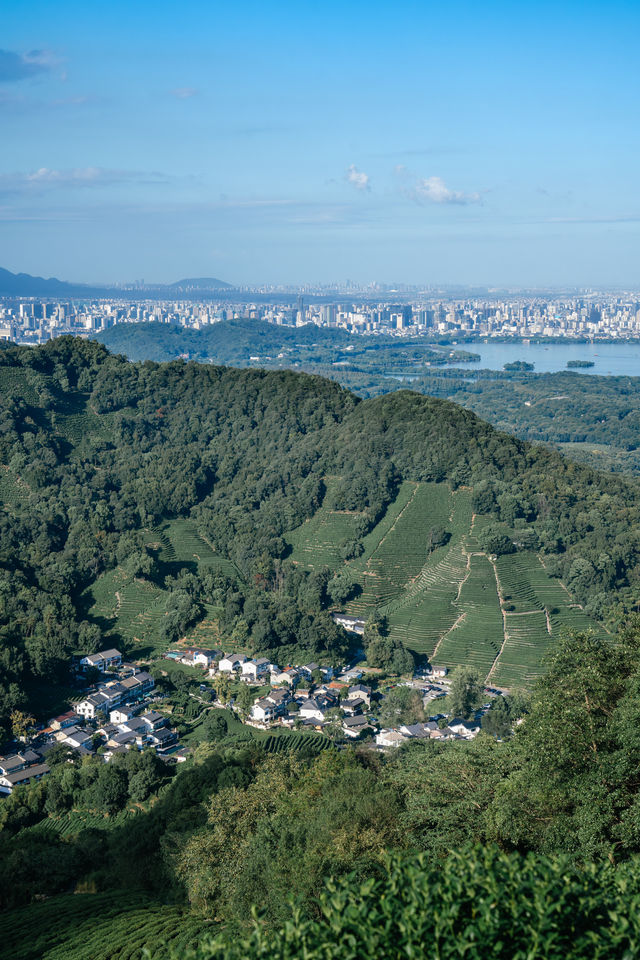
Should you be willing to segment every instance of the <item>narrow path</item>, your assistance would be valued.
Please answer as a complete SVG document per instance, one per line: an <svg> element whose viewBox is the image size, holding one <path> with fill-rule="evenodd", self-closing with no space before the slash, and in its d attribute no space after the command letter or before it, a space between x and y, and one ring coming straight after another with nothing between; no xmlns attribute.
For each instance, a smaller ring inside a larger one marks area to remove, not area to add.
<svg viewBox="0 0 640 960"><path fill-rule="evenodd" d="M466 611L462 611L449 629L444 632L437 642L432 654L431 658L435 657L438 650L443 641L466 619ZM471 571L470 563L472 554L467 552L462 547L462 552L467 558L467 573L459 585L456 597L454 601L452 601L452 605L459 603L461 592L464 585L467 581L470 575Z"/></svg>
<svg viewBox="0 0 640 960"><path fill-rule="evenodd" d="M462 589L464 585L467 581L469 577L471 572L471 568L470 566L472 554L467 553L467 573L463 580L460 582L455 600L453 602L457 604L460 600L460 597ZM463 548L463 553L465 552Z"/></svg>
<svg viewBox="0 0 640 960"><path fill-rule="evenodd" d="M495 671L508 639L506 616L506 612L503 605L504 603L499 577L495 561L490 560L496 581L496 585L503 621L503 641L490 669L485 679L485 683L489 681L493 675Z"/></svg>
<svg viewBox="0 0 640 960"><path fill-rule="evenodd" d="M582 611L584 607L580 604L575 602L570 592L563 582L558 578L558 583L565 592L571 601L571 605L579 607ZM610 636L613 635L604 622L598 620L594 617L591 618ZM547 568L541 555L539 553L537 557L546 573Z"/></svg>
<svg viewBox="0 0 640 960"><path fill-rule="evenodd" d="M464 610L458 617L454 623L440 638L437 642L434 648L433 652L430 657L431 661L435 657L441 644L448 636L459 624L465 620L466 616L466 612Z"/></svg>

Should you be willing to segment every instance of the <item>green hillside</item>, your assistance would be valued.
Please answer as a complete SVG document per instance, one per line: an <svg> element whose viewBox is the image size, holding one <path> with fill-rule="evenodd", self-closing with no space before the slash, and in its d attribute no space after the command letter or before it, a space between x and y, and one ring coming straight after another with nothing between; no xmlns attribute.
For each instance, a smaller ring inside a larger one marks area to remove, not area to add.
<svg viewBox="0 0 640 960"><path fill-rule="evenodd" d="M345 607L349 614L366 618L375 610L386 617L390 635L418 654L426 654L438 666L472 665L497 684L529 683L542 672L544 658L563 629L590 630L601 636L602 626L586 614L560 581L550 577L538 555L529 551L496 558L481 549L474 531L490 520L472 513L472 489L452 490L448 483L412 483L404 482L383 516L363 540L364 551L358 559L342 560L339 554L339 542L354 536L358 516L324 507L287 536L293 562L316 571L328 564L333 570L348 570L360 592ZM439 525L452 535L447 544L430 550L429 533ZM339 480L332 478L328 482L329 493Z"/></svg>
<svg viewBox="0 0 640 960"><path fill-rule="evenodd" d="M640 573L640 491L635 482L602 475L499 432L457 405L404 390L364 401L325 378L284 371L244 370L192 363L130 363L96 343L62 337L36 349L9 346L0 352L0 571L1 608L0 723L4 728L13 709L28 708L44 720L51 692L68 690L70 655L113 644L142 659L181 641L234 646L284 663L319 659L339 662L352 654L345 634L329 615L340 607L362 617L381 614L386 643L449 665L474 664L497 684L527 684L539 673L542 660L565 629L610 629L637 604Z"/></svg>

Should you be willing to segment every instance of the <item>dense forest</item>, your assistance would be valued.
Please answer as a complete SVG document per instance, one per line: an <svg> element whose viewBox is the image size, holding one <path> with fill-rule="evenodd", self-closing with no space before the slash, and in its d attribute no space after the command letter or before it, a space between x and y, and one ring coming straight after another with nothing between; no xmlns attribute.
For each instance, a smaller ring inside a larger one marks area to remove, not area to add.
<svg viewBox="0 0 640 960"><path fill-rule="evenodd" d="M162 585L167 594L169 640L199 618L203 603L218 604L228 637L238 629L253 650L285 661L293 655L338 659L345 654L345 635L329 618L335 569L306 572L289 562L286 535L330 499L333 509L359 512L358 537L374 527L403 480L446 482L452 489L473 488L473 511L486 517L482 544L493 553L537 550L544 556L547 569L567 583L574 597L595 616L614 623L638 601L640 493L634 483L595 472L496 431L473 414L451 403L404 391L365 401L325 379L287 372L240 370L185 362L132 364L95 343L63 337L37 349L12 347L0 352L1 407L0 484L1 495L0 722L6 724L14 708L44 711L43 698L68 682L70 654L99 648L102 627L86 610L85 591L103 572L119 566L141 580ZM153 527L167 517L190 517L215 552L233 563L234 573L163 567L154 546ZM344 548L357 552L358 540ZM327 476L339 478L328 488Z"/></svg>
<svg viewBox="0 0 640 960"><path fill-rule="evenodd" d="M121 324L97 335L113 352L123 353L133 360L170 361L183 354L197 360L268 368L297 368L333 379L365 399L406 388L409 377L411 389L428 395L453 400L499 428L531 442L550 444L582 463L619 473L640 474L640 419L638 412L640 377L584 376L567 371L542 375L520 369L497 371L477 369L472 362L462 367L449 367L448 363L479 360L473 342L453 344L445 338L428 341L423 338L365 337L309 324L300 328L277 326L259 321L242 319L222 322L199 331L161 324Z"/></svg>

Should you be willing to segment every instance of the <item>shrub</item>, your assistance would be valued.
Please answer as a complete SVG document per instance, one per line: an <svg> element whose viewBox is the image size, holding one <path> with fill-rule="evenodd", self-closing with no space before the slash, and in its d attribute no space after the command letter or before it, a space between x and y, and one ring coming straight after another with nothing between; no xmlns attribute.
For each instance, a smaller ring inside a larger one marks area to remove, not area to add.
<svg viewBox="0 0 640 960"><path fill-rule="evenodd" d="M615 870L612 866L575 868L566 859L504 853L495 848L466 848L443 861L430 863L425 855L409 858L390 857L382 876L358 883L354 876L328 882L318 901L319 919L304 919L294 908L292 920L271 930L256 919L252 932L240 937L221 936L201 945L196 952L181 955L196 960L250 960L267 957L271 960L369 960L395 960L400 957L440 960L485 960L489 957L499 960L614 960L638 955L640 944L640 919L636 908L640 900L640 866L634 861Z"/></svg>

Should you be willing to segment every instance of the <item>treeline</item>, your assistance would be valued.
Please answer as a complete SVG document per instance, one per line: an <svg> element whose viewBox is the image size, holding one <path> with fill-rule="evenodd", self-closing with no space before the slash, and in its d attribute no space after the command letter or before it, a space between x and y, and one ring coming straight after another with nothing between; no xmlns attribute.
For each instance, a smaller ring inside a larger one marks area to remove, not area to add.
<svg viewBox="0 0 640 960"><path fill-rule="evenodd" d="M503 371L445 368L451 352L451 340L442 341L447 350L438 350L438 343L388 337L368 338L310 325L300 328L282 327L256 320L240 319L224 321L200 332L163 324L121 324L97 335L113 352L122 352L133 360L168 361L187 353L192 359L246 366L251 356L259 356L262 367L293 366L331 378L366 399L404 388L407 375L411 380L411 389L432 396L453 400L498 427L532 443L571 444L570 457L599 469L632 474L640 474L640 415L638 411L640 377L576 375L568 371L539 375L518 367ZM454 351L458 362L480 357L458 348Z"/></svg>
<svg viewBox="0 0 640 960"><path fill-rule="evenodd" d="M349 594L341 568L311 576L291 568L285 534L310 517L326 497L325 477L341 477L332 487L332 508L360 512L355 541L342 545L344 559L358 554L362 537L381 518L403 479L445 481L474 488L474 510L491 516L485 547L495 553L515 549L540 549L548 569L563 577L578 600L598 617L618 615L635 603L640 563L640 494L635 484L596 474L548 451L501 434L470 412L447 402L403 391L365 402L326 379L287 372L251 371L181 362L132 364L95 343L64 337L38 348L9 347L0 352L0 493L0 727L15 709L41 709L43 685L67 683L70 652L95 650L102 641L100 625L88 619L81 597L101 572L122 565L132 576L147 578L170 591L166 638L171 639L200 617L203 603L222 601L225 635L246 636L255 652L278 656L341 656L341 634L329 621L325 610ZM161 564L152 528L169 517L190 516L215 550L232 561L239 574L236 582L201 576L190 565Z"/></svg>

